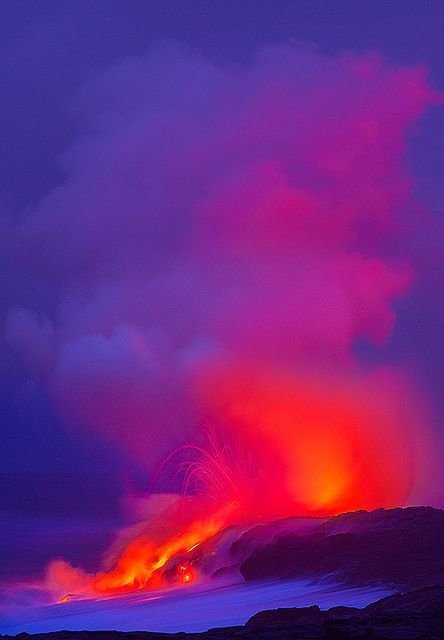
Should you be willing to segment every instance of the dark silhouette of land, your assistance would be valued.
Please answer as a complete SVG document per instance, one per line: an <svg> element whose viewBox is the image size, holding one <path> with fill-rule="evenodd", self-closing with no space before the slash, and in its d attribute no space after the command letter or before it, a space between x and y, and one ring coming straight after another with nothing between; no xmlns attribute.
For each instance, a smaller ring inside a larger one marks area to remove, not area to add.
<svg viewBox="0 0 444 640"><path fill-rule="evenodd" d="M366 586L380 584L390 585L401 590L410 590L444 583L444 511L427 507L413 507L404 509L378 510L370 512L363 511L343 514L324 522L307 536L296 533L280 536L271 542L255 548L240 566L240 571L246 580L273 578L302 578L317 579L327 576L334 576L335 581L355 586Z"/></svg>

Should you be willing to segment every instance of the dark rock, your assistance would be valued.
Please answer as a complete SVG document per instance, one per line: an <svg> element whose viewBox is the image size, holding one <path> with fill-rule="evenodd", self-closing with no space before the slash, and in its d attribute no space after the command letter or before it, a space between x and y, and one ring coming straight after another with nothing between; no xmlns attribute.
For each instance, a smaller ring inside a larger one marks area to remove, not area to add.
<svg viewBox="0 0 444 640"><path fill-rule="evenodd" d="M369 605L363 609L361 615L365 617L377 616L382 614L387 615L404 613L407 614L413 613L418 614L433 615L438 614L444 617L444 586L435 586L410 592L388 596L376 602Z"/></svg>
<svg viewBox="0 0 444 640"><path fill-rule="evenodd" d="M337 606L329 609L326 613L327 619L336 620L345 620L357 615L361 610L357 608L353 607L341 606Z"/></svg>
<svg viewBox="0 0 444 640"><path fill-rule="evenodd" d="M392 585L403 590L416 589L437 584L444 584L444 510L420 507L414 508L385 510L381 509L371 512L362 511L338 516L320 525L309 535L291 534L283 535L274 541L252 551L240 566L240 570L245 579L292 578L317 579L324 576L334 576L335 580L351 585L359 586L381 584Z"/></svg>
<svg viewBox="0 0 444 640"><path fill-rule="evenodd" d="M326 618L326 613L321 611L317 605L301 608L279 608L275 610L270 610L262 611L254 615L246 622L246 629L258 629L273 626L298 625L313 624L322 624Z"/></svg>
<svg viewBox="0 0 444 640"><path fill-rule="evenodd" d="M267 629L273 628L277 637L338 639L357 638L369 638L381 640L444 639L444 587L436 586L404 594L397 594L383 599L361 610L350 607L336 607L324 612L317 607L282 609L261 612L250 618L246 625L247 630L254 629L258 637L263 637Z"/></svg>

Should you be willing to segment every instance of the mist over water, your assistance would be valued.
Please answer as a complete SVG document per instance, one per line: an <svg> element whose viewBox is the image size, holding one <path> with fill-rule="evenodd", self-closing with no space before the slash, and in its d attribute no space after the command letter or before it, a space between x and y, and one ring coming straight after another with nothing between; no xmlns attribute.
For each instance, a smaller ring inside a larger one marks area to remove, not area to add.
<svg viewBox="0 0 444 640"><path fill-rule="evenodd" d="M1 622L0 631L5 634L13 634L25 631L29 633L42 633L61 630L98 630L111 629L119 631L153 631L175 633L180 631L197 632L216 627L242 625L257 611L269 608L319 605L322 610L338 605L362 607L393 592L388 589L380 588L345 588L329 583L316 585L305 581L274 581L220 586L216 580L208 591L206 585L157 593L139 593L98 601L80 601L28 609L19 607L10 610Z"/></svg>

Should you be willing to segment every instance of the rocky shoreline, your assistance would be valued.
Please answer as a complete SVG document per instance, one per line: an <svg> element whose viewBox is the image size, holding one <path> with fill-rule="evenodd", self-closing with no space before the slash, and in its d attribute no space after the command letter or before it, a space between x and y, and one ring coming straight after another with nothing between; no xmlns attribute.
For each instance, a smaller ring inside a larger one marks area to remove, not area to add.
<svg viewBox="0 0 444 640"><path fill-rule="evenodd" d="M334 607L326 611L321 611L317 605L303 608L286 608L262 611L251 617L244 626L213 629L200 633L180 633L172 634L145 632L121 632L109 630L99 631L63 631L33 635L22 633L15 636L0 636L0 640L166 640L170 639L195 640L325 640L369 639L374 640L444 640L444 586L434 586L402 594L396 594L382 599L362 609L342 606Z"/></svg>

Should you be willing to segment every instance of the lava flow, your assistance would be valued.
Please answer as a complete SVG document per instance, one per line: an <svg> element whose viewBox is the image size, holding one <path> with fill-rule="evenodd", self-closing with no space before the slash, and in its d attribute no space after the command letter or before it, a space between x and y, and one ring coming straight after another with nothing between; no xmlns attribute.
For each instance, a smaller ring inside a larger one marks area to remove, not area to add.
<svg viewBox="0 0 444 640"><path fill-rule="evenodd" d="M174 584L186 585L204 577L196 560L198 547L229 525L243 525L292 516L324 517L346 511L396 506L405 503L414 479L415 457L419 450L417 440L413 448L412 424L416 421L414 414L401 400L405 391L396 379L387 375L371 383L324 381L291 376L250 373L246 369L222 368L205 371L205 376L196 380L202 400L202 410L211 416L213 427L201 429L190 442L171 453L162 465L157 475L181 476L182 494L165 502L156 515L127 534L126 542L108 561L110 568L88 577L61 561L50 566L51 583L62 597L71 592L88 597L99 597L143 589L157 589Z"/></svg>
<svg viewBox="0 0 444 640"><path fill-rule="evenodd" d="M197 576L196 570L191 563L182 560L168 571L164 570L170 560L176 557L181 558L194 549L203 541L211 537L219 531L226 523L226 517L221 513L205 521L195 521L184 531L170 537L157 545L148 536L142 535L129 543L119 558L116 567L111 571L98 574L93 580L92 585L94 591L100 594L119 593L141 589L152 589L177 583L186 584L193 582Z"/></svg>

